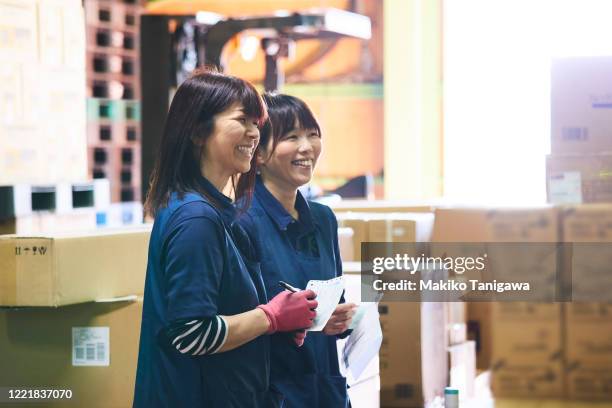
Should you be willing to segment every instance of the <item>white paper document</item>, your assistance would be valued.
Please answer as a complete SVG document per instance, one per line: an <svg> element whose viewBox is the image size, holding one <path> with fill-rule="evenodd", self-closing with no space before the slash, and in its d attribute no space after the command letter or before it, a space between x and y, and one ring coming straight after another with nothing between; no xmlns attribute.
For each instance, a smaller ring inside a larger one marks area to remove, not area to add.
<svg viewBox="0 0 612 408"><path fill-rule="evenodd" d="M325 281L321 280L313 280L309 281L306 288L314 291L317 296L316 298L318 305L316 310L317 314L314 320L313 326L306 331L321 331L325 326L339 302L344 290L344 281L342 276Z"/></svg>
<svg viewBox="0 0 612 408"><path fill-rule="evenodd" d="M342 357L346 368L350 371L354 380L357 381L372 359L376 357L382 343L382 332L379 320L378 303L374 302L365 302L360 305L358 310L351 325L353 331L347 340L344 348Z"/></svg>

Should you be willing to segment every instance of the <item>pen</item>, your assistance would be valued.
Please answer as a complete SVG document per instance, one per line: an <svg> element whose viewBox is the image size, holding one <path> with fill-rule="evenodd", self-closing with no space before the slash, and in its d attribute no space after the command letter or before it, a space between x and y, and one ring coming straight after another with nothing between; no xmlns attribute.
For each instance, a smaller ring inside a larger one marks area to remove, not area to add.
<svg viewBox="0 0 612 408"><path fill-rule="evenodd" d="M279 285L285 289L289 290L290 292L294 292L294 293L299 291L301 290L294 287L283 281L279 281Z"/></svg>

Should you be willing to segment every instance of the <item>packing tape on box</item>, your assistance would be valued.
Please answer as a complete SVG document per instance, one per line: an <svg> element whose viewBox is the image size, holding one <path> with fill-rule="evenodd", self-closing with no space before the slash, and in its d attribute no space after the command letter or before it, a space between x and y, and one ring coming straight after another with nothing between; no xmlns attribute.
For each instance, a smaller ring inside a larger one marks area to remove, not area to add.
<svg viewBox="0 0 612 408"><path fill-rule="evenodd" d="M17 290L17 258L14 246L11 241L0 241L0 305L12 305L16 304Z"/></svg>

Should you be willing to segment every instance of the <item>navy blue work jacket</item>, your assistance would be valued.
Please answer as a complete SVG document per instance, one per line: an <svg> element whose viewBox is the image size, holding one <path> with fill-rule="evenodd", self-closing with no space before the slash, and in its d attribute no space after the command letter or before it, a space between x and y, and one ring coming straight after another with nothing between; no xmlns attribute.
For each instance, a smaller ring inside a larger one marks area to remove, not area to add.
<svg viewBox="0 0 612 408"><path fill-rule="evenodd" d="M210 317L217 315L233 315L248 311L267 301L263 283L257 269L247 268L233 240L229 227L235 214L231 201L203 177L200 181L205 192L218 204L216 209L205 196L198 193L188 193L181 198L176 194L172 194L167 207L160 210L156 217L150 241L134 402L134 407L142 408L163 407L250 408L257 407L266 408L280 406L280 394L269 390L270 335L261 336L231 351L201 356L182 355L161 339L160 332L174 320Z"/></svg>
<svg viewBox="0 0 612 408"><path fill-rule="evenodd" d="M305 288L308 280L327 280L342 274L337 235L337 221L331 209L321 204L306 201L298 191L295 207L299 215L299 220L295 220L266 188L260 178L258 178L251 208L236 221L247 234L253 248L248 257L259 261L267 293L270 298L283 290L279 285L280 279L298 288ZM336 342L338 337L326 335L322 332L308 332L304 345L299 348L292 341L292 333L278 333L271 337L271 379L273 387L281 392L285 399L283 407L294 408L298 407L339 408L348 406L346 379L340 374Z"/></svg>

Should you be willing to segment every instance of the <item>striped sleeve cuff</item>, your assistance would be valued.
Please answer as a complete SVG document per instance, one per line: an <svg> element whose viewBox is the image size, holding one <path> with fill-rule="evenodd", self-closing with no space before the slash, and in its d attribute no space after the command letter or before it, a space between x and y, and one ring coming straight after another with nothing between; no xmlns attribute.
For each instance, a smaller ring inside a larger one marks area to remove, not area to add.
<svg viewBox="0 0 612 408"><path fill-rule="evenodd" d="M215 316L211 318L194 319L190 320L186 319L174 321L167 330L167 338L173 348L182 354L195 356L213 354L219 351L226 342L228 334L227 322L220 316Z"/></svg>

